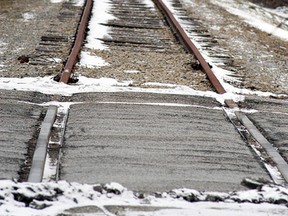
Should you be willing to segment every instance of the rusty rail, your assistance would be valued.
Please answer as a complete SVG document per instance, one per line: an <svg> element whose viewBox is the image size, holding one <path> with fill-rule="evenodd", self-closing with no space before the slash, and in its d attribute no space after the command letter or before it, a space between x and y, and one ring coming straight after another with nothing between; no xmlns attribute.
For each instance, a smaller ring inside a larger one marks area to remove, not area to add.
<svg viewBox="0 0 288 216"><path fill-rule="evenodd" d="M214 74L210 67L202 55L175 18L171 12L164 3L160 0L153 0L156 5L159 9L164 15L168 23L173 30L180 41L186 48L189 52L195 55L198 60L211 83L214 87L218 93L223 94L227 92ZM267 153L270 158L275 164L285 181L288 182L288 165L282 157L278 152L276 148L265 138L257 128L246 115L240 112L236 112L236 116L238 119L256 141L262 146L263 150ZM230 108L238 107L237 103L232 100L225 100L225 104ZM267 171L271 174L269 170Z"/></svg>
<svg viewBox="0 0 288 216"><path fill-rule="evenodd" d="M89 18L92 7L92 0L86 0L85 8L84 8L81 19L78 29L76 38L73 47L66 63L62 71L62 74L59 81L67 84L68 83L71 76L72 70L78 58L78 55L81 49L85 36L86 28Z"/></svg>
<svg viewBox="0 0 288 216"><path fill-rule="evenodd" d="M177 36L180 41L186 48L191 54L195 55L195 56L201 65L208 78L218 93L222 94L226 93L226 91L212 71L210 67L202 55L197 48L193 43L179 23L171 12L163 2L162 0L153 0L156 5L159 9L164 15L169 25L173 30L173 31L177 33Z"/></svg>

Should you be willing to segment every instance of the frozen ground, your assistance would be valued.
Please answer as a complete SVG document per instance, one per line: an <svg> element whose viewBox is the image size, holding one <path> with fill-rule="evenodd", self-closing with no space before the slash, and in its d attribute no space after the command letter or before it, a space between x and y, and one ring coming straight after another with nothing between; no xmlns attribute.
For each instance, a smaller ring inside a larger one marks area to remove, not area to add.
<svg viewBox="0 0 288 216"><path fill-rule="evenodd" d="M238 16L250 25L261 30L265 32L276 36L284 40L288 41L288 8L284 7L273 9L269 9L258 6L256 4L233 0L221 0L213 2L218 5L219 5L229 12Z"/></svg>
<svg viewBox="0 0 288 216"><path fill-rule="evenodd" d="M283 7L272 10L242 0L236 1L187 0L183 0L189 12L190 17L200 22L202 26L206 28L213 38L217 39L219 49L227 50L232 57L233 61L230 65L220 66L232 72L232 76L237 76L240 82L228 81L234 86L243 89L248 89L264 91L269 91L275 93L282 93L287 94L288 90L286 83L288 79L287 72L287 57L288 45L287 37L288 33L287 28L287 8ZM199 9L203 13L197 13Z"/></svg>
<svg viewBox="0 0 288 216"><path fill-rule="evenodd" d="M169 192L161 193L153 195L138 194L128 190L118 183L111 183L104 185L91 185L74 183L70 183L63 181L56 183L41 183L37 184L27 183L17 183L12 181L4 180L0 182L0 215L7 215L68 215L69 209L71 213L79 212L73 215L95 215L101 211L103 215L111 216L120 215L140 216L157 215L201 215L244 216L251 215L260 216L264 215L283 216L288 214L288 208L284 205L288 203L288 189L283 187L274 185L264 185L255 190L226 193L206 192L201 192L189 189L176 189ZM98 207L97 212L92 212L88 213L91 206ZM119 208L122 207L122 215L120 210L115 213L111 207L112 206Z"/></svg>
<svg viewBox="0 0 288 216"><path fill-rule="evenodd" d="M288 193L287 188L279 186L271 186L267 185L260 190L253 190L242 192L232 193L205 193L187 189L181 189L155 196L149 195L145 195L142 197L117 184L107 185L99 190L99 186L64 182L35 184L29 183L18 183L11 181L0 181L0 215L56 215L61 213L65 210L73 207L90 206L96 206L107 215L117 215L106 210L108 205L121 206L162 207L154 212L130 208L126 215L210 215L223 215L244 216L251 215L260 216L275 215L279 216L288 215L288 210L287 206L288 198ZM242 89L234 87L228 83L230 71L224 70L215 66L214 71L220 79L228 93L225 95L219 95L214 92L205 92L197 91L186 86L174 85L159 83L159 88L134 88L129 85L134 81L120 82L114 79L103 78L99 79L93 79L82 76L79 77L79 83L69 86L59 83L54 82L51 77L25 78L0 78L0 88L3 89L33 91L37 91L48 94L53 94L70 95L74 93L84 92L119 91L135 91L178 94L186 94L197 95L216 98L222 103L224 99L231 98L237 100L244 100L243 95L248 94L256 94L262 96L276 95L269 92L252 91L247 89ZM251 8L244 5L237 5L239 1L226 1L222 0L213 2L228 11L235 14L249 24L262 30L280 37L287 41L287 29L278 30L275 26L277 27L283 16L287 18L287 14L284 10L284 15L276 10L270 11L266 13L267 9L257 7L257 12L254 17L255 9L251 13ZM84 67L99 67L106 63L101 60L97 61L86 53L82 53L83 58L80 65ZM90 40L94 43L86 45L97 49L102 49L103 45L95 37ZM272 24L266 17L261 15L263 11L269 16L276 13ZM108 37L106 30L98 32L98 35ZM101 4L104 8L108 7L104 0ZM62 0L51 0L51 2L57 3L62 2ZM0 43L0 53L1 47L5 48L5 44ZM80 215L93 215L88 213L84 213ZM79 1L78 4L83 4L83 1ZM0 60L0 71L1 69L1 58ZM24 17L29 18L29 14ZM259 202L262 204L254 204Z"/></svg>

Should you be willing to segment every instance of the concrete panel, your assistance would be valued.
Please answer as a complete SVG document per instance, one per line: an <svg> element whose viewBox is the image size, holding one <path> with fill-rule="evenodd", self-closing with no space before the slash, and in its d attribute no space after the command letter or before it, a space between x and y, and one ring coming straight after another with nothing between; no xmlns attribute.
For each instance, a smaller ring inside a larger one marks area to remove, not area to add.
<svg viewBox="0 0 288 216"><path fill-rule="evenodd" d="M258 162L255 156L236 131L233 126L224 116L222 110L216 110L211 108L193 107L160 106L136 104L94 104L83 104L73 105L70 111L65 138L61 170L61 179L85 183L106 183L114 181L122 184L132 190L149 192L158 191L165 191L180 187L193 188L199 190L208 190L227 191L243 189L240 183L244 177L265 178L270 178L266 172Z"/></svg>

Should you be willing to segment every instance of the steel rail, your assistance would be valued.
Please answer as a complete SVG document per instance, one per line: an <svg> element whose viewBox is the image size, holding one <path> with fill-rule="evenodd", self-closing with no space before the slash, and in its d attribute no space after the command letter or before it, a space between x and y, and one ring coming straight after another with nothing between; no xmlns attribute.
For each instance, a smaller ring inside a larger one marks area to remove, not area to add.
<svg viewBox="0 0 288 216"><path fill-rule="evenodd" d="M50 135L52 126L53 126L56 117L57 111L57 107L55 106L49 106L45 117L43 122L42 123L40 132L37 140L35 152L34 151L31 168L29 173L28 182L40 182L42 181L45 163L47 152L47 147L49 140Z"/></svg>
<svg viewBox="0 0 288 216"><path fill-rule="evenodd" d="M214 87L217 92L221 94L227 93L226 91L218 79L214 74L210 67L198 49L191 40L186 33L167 6L163 2L162 0L153 0L153 1L160 11L161 11L169 25L176 34L176 36L180 42L184 45L188 52L189 52L195 56L199 62L211 83ZM265 151L275 163L279 171L285 180L288 183L288 167L287 163L277 151L270 142L269 143L266 139L256 127L249 119L244 113L237 112L236 117L254 138L263 148ZM233 108L238 107L237 103L234 100L230 99L224 101L229 108Z"/></svg>
<svg viewBox="0 0 288 216"><path fill-rule="evenodd" d="M47 147L49 140L51 129L55 120L57 113L57 106L49 106L45 117L43 122L41 126L40 134L39 134L37 142L35 151L33 155L32 163L30 171L28 178L28 182L41 182L43 177L45 163L47 152ZM60 82L68 83L74 66L76 62L84 40L86 28L92 7L92 0L87 0L85 4L81 19L79 24L75 41L67 61L63 70L60 78Z"/></svg>
<svg viewBox="0 0 288 216"><path fill-rule="evenodd" d="M244 114L240 112L236 112L235 114L242 124L246 127L249 132L254 138L263 148L265 151L275 164L287 184L288 182L288 165L287 163L280 154L277 150L261 133L249 118Z"/></svg>
<svg viewBox="0 0 288 216"><path fill-rule="evenodd" d="M85 36L86 29L91 11L92 7L92 0L86 0L85 7L83 11L80 23L78 28L77 35L75 39L74 45L73 47L66 63L63 70L62 69L62 74L59 81L67 84L68 83L71 76L72 71L75 64L78 58L79 53L81 49Z"/></svg>
<svg viewBox="0 0 288 216"><path fill-rule="evenodd" d="M153 0L155 4L158 8L164 15L170 27L177 33L176 35L180 41L186 48L188 51L196 57L202 67L208 78L218 93L222 94L226 93L226 91L220 82L214 74L210 67L198 49L188 36L184 30L176 19L172 13L168 8L163 2L162 0Z"/></svg>

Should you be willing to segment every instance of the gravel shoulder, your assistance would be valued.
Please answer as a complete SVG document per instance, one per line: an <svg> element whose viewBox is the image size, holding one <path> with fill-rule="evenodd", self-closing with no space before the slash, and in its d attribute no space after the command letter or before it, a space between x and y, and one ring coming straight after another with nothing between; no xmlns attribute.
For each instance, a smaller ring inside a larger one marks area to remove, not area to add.
<svg viewBox="0 0 288 216"><path fill-rule="evenodd" d="M1 7L0 12L0 77L29 77L44 76L53 74L55 75L61 70L62 64L66 59L70 51L71 45L74 39L75 31L77 30L78 20L81 13L81 7L75 7L71 1L62 3L52 3L49 1L36 0L36 1L29 0L23 1L13 1L0 0ZM57 41L49 41L41 39L44 36L59 36L64 38L66 42L60 43Z"/></svg>
<svg viewBox="0 0 288 216"><path fill-rule="evenodd" d="M234 73L242 81L239 83L233 83L234 86L253 90L267 92L288 94L288 89L287 85L288 79L287 59L288 51L288 42L270 35L250 26L237 16L230 13L212 1L208 0L194 0L192 1L186 1L190 17L197 19L209 32L218 42L220 47L229 51L229 52L233 57L233 62L229 69L233 68ZM200 9L202 13L198 13Z"/></svg>

